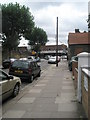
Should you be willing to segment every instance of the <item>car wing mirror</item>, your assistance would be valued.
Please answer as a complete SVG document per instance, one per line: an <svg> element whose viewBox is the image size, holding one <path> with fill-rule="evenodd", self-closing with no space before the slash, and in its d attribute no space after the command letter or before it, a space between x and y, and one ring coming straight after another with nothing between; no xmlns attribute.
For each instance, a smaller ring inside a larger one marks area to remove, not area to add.
<svg viewBox="0 0 90 120"><path fill-rule="evenodd" d="M37 66L40 67L40 65Z"/></svg>
<svg viewBox="0 0 90 120"><path fill-rule="evenodd" d="M14 76L10 75L9 74L8 79L13 79L13 77Z"/></svg>

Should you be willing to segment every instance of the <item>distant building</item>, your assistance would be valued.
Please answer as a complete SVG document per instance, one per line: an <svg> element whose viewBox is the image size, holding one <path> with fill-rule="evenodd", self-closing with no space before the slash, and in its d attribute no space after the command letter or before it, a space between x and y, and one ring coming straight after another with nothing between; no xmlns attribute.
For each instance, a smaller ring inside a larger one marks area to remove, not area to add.
<svg viewBox="0 0 90 120"><path fill-rule="evenodd" d="M1 38L2 35L0 33L0 52L2 52L2 36Z"/></svg>
<svg viewBox="0 0 90 120"><path fill-rule="evenodd" d="M19 52L22 53L27 51L27 46L22 46L18 47Z"/></svg>
<svg viewBox="0 0 90 120"><path fill-rule="evenodd" d="M86 32L80 33L78 29L77 32L75 29L75 33L69 33L68 38L68 57L71 58L71 57L76 55L82 52L90 52L90 36L89 38L90 34L89 32Z"/></svg>
<svg viewBox="0 0 90 120"><path fill-rule="evenodd" d="M0 66L2 63L2 38L0 33Z"/></svg>
<svg viewBox="0 0 90 120"><path fill-rule="evenodd" d="M0 46L2 46L2 34L0 32Z"/></svg>
<svg viewBox="0 0 90 120"><path fill-rule="evenodd" d="M56 50L57 46L55 45L44 45L46 46L41 46L41 50L40 54L45 56L46 55L56 55ZM58 55L67 54L67 46L63 44L62 45L58 45Z"/></svg>

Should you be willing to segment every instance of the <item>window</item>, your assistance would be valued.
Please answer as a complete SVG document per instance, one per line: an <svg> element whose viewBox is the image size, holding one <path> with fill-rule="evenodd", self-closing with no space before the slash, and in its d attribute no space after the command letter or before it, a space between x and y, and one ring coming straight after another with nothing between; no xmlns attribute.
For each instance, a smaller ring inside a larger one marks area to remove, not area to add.
<svg viewBox="0 0 90 120"><path fill-rule="evenodd" d="M16 67L23 68L28 68L29 65L27 61L17 61L13 62L13 63L12 67Z"/></svg>
<svg viewBox="0 0 90 120"><path fill-rule="evenodd" d="M0 81L5 80L7 79L7 75L1 71L0 72Z"/></svg>
<svg viewBox="0 0 90 120"><path fill-rule="evenodd" d="M35 67L37 67L37 63L35 61Z"/></svg>
<svg viewBox="0 0 90 120"><path fill-rule="evenodd" d="M37 67L37 63L35 62L31 63L33 64L33 67Z"/></svg>
<svg viewBox="0 0 90 120"><path fill-rule="evenodd" d="M0 81L2 81L2 72L0 70Z"/></svg>

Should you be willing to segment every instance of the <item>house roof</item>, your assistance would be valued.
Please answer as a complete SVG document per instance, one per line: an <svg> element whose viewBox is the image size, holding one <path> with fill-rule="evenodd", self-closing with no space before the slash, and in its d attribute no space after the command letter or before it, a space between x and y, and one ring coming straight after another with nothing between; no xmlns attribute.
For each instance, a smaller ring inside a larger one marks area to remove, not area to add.
<svg viewBox="0 0 90 120"><path fill-rule="evenodd" d="M57 46L55 45L44 45L46 46L41 46L41 50L45 50L43 51L48 50L55 50ZM62 45L58 45L58 49L67 49L67 46L63 44Z"/></svg>
<svg viewBox="0 0 90 120"><path fill-rule="evenodd" d="M86 33L69 33L68 38L68 43L69 45L74 44L90 44L90 36L89 38L90 34L89 32L84 32Z"/></svg>

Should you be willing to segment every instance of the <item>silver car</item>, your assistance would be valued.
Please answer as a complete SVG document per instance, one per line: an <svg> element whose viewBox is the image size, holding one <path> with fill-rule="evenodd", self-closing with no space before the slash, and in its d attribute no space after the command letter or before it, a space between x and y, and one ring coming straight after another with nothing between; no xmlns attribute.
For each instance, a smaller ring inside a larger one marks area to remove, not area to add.
<svg viewBox="0 0 90 120"><path fill-rule="evenodd" d="M0 70L0 98L1 96L3 101L4 100L7 98L12 95L14 97L16 97L18 94L20 89L21 83L21 81L19 77L12 76L7 74L7 73L2 70Z"/></svg>

